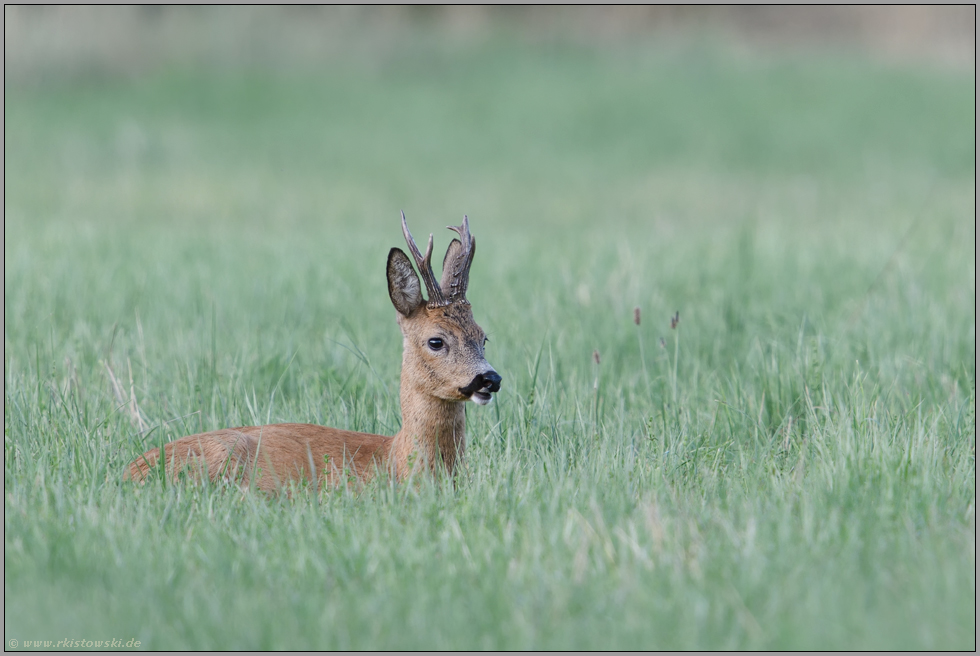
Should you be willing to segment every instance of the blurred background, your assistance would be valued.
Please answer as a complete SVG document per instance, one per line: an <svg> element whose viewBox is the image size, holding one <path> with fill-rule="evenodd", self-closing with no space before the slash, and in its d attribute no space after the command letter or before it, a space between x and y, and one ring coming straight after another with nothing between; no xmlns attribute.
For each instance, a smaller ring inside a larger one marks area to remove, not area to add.
<svg viewBox="0 0 980 656"><path fill-rule="evenodd" d="M133 314L144 297L197 316L187 297L220 298L226 311L260 321L250 307L297 303L261 320L292 326L306 316L314 327L354 305L366 308L354 333L390 313L381 264L390 246L401 243L398 210L423 237L469 214L484 255L474 262L474 295L492 307L538 307L544 322L566 311L587 357L607 326L607 312L626 318L637 304L669 318L678 309L703 312L702 326L724 315L727 339L745 327L745 298L797 328L802 313L823 318L827 329L848 326L885 267L898 289L909 289L903 277L920 276L930 295L970 303L972 274L975 203L975 10L974 6L828 7L84 7L6 6L5 11L5 232L8 281L23 275L22 312L44 324L42 297L59 317L66 310L58 295L77 285L100 300L79 303L96 325ZM240 260L248 259L250 286L241 285ZM297 277L286 284L280 263L289 261ZM131 298L112 289L115 284L136 285ZM28 290L49 280L51 294ZM165 315L176 326L188 317ZM436 233L437 251L449 239Z"/></svg>
<svg viewBox="0 0 980 656"><path fill-rule="evenodd" d="M285 67L320 64L342 56L383 56L409 39L438 37L461 46L485 40L503 31L530 41L568 40L585 44L606 45L625 40L715 39L742 48L834 48L868 53L881 58L922 59L946 65L972 66L975 58L975 6L948 6L776 7L772 6L482 7L365 7L179 7L133 6L128 7L6 6L5 11L5 71L7 84L27 82L40 76L79 74L138 74L171 64Z"/></svg>
<svg viewBox="0 0 980 656"><path fill-rule="evenodd" d="M474 262L475 294L505 300L500 307L581 308L595 303L624 317L639 303L671 317L681 300L703 302L707 314L728 303L731 325L739 325L735 291L723 302L732 269L740 272L747 296L785 310L790 324L801 310L845 324L885 264L925 276L943 296L973 259L975 168L975 10L974 6L752 7L90 7L5 6L5 253L10 264L22 255L26 285L49 279L61 265L67 286L87 275L108 284L111 262L120 278L156 272L142 289L183 308L186 290L219 283L218 270L236 271L236 253L247 253L255 280L284 260L308 263L313 288L329 285L338 298L323 300L326 316L358 299L386 317L390 310L379 265L390 246L399 242L398 209L421 236L469 214L486 256ZM106 291L123 315L139 304ZM242 286L230 273L227 293L207 292L228 301ZM783 268L807 285L786 289ZM188 278L183 293L172 283L175 268ZM38 294L24 294L27 313L36 312ZM965 303L971 290L955 287ZM321 293L300 289L297 299Z"/></svg>

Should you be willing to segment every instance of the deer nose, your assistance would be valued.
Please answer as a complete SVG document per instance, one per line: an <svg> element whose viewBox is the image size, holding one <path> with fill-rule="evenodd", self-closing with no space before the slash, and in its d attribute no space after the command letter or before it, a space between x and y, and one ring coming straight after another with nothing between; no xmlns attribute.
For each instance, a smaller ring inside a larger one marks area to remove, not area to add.
<svg viewBox="0 0 980 656"><path fill-rule="evenodd" d="M496 371L492 370L480 375L485 384L484 386L491 392L498 392L500 389L502 378Z"/></svg>

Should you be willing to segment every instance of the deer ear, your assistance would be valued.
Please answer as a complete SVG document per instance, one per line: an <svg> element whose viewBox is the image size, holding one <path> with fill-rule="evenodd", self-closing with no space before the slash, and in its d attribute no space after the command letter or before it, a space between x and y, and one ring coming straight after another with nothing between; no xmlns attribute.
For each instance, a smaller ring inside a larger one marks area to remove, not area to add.
<svg viewBox="0 0 980 656"><path fill-rule="evenodd" d="M392 248L389 253L387 264L387 276L389 296L396 310L404 316L408 316L424 303L419 280L410 261L405 253L398 248Z"/></svg>

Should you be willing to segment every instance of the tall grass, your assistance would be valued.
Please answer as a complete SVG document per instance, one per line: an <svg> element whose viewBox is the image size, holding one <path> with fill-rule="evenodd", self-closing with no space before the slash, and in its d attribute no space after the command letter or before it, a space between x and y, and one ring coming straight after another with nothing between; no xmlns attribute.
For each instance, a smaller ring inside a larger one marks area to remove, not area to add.
<svg viewBox="0 0 980 656"><path fill-rule="evenodd" d="M975 649L975 83L964 74L880 66L845 57L733 58L707 48L595 50L494 42L452 53L418 46L372 64L284 74L171 70L143 79L8 88L5 103L4 376L5 640L136 638L146 648L498 649ZM120 472L142 450L192 431L295 420L387 434L397 431L400 339L384 283L384 255L401 241L397 210L404 209L416 233L437 232L468 213L479 244L469 295L504 384L493 406L468 409L469 452L456 486L436 481L267 497L220 485L124 485Z"/></svg>

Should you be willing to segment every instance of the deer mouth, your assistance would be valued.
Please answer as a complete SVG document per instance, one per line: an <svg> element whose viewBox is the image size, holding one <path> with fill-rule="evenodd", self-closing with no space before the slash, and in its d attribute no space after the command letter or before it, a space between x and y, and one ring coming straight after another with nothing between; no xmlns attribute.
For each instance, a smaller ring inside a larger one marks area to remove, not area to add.
<svg viewBox="0 0 980 656"><path fill-rule="evenodd" d="M492 370L484 374L477 375L470 384L459 390L461 394L479 405L485 405L491 402L492 398L492 393L499 391L502 378L496 372Z"/></svg>
<svg viewBox="0 0 980 656"><path fill-rule="evenodd" d="M481 390L473 393L470 398L479 405L485 405L491 402L492 396L490 392Z"/></svg>

